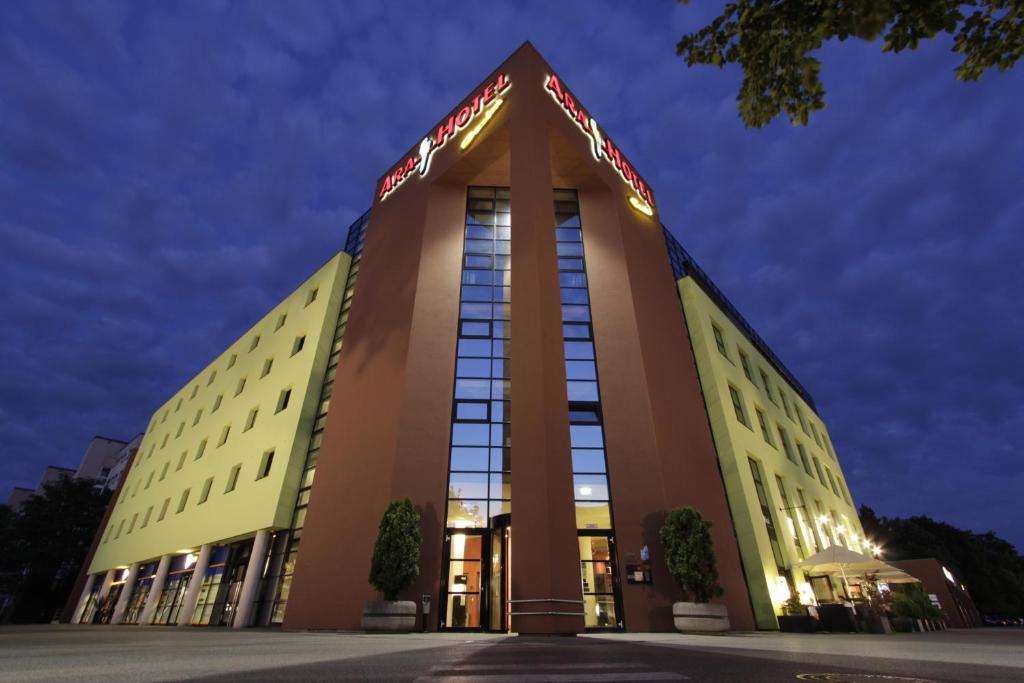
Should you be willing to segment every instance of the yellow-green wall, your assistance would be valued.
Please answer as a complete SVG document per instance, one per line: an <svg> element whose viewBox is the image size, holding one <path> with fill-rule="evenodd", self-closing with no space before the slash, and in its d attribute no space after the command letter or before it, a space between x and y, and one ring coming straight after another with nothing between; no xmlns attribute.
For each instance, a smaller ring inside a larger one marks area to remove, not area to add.
<svg viewBox="0 0 1024 683"><path fill-rule="evenodd" d="M288 527L320 397L321 386L332 344L334 328L351 259L345 252L338 253L155 411L101 539L89 570L90 574L221 541L243 538L261 529ZM269 448L275 451L268 477L256 479L262 459ZM232 468L241 465L234 491L225 492ZM282 391L292 389L286 409L276 412ZM206 480L213 477L208 500L199 503ZM190 489L189 499L180 514L177 510L184 489ZM252 409L258 410L253 427L244 429ZM293 354L297 338L306 336L302 349ZM230 425L227 441L218 446L224 427ZM157 521L165 500L170 499L165 517ZM273 358L269 373L262 377L266 360ZM204 439L207 443L200 459L195 458ZM243 390L237 393L241 378L246 378ZM212 409L218 396L222 397L218 409ZM150 508L148 525L142 526Z"/></svg>
<svg viewBox="0 0 1024 683"><path fill-rule="evenodd" d="M780 606L789 595L777 583L778 573L748 460L759 462L785 565L792 569L800 560L787 516L792 515L806 557L815 552L813 543L820 542L820 549L839 542L838 526L843 527L845 544L857 551L867 551L859 542L865 537L823 421L692 278L683 277L678 284L741 553L758 627L775 630ZM798 510L785 511L775 477L782 478L790 507L799 506L798 490L802 491L810 511L809 516ZM729 390L730 384L738 391L750 426L746 426L737 419ZM810 590L800 569L791 572L803 602L809 602ZM813 458L832 473L840 493L836 495L826 475L825 484L818 480ZM820 501L826 516L834 512L839 524L822 525L817 521L816 501ZM789 436L795 463L786 458L777 427L782 426ZM755 409L763 411L774 446L764 440ZM796 444L804 447L814 476L806 472ZM727 356L719 350L712 325L721 330ZM752 378L747 378L741 363L740 350L748 357ZM772 394L770 399L760 373L766 373ZM789 405L790 415L784 408L783 396Z"/></svg>

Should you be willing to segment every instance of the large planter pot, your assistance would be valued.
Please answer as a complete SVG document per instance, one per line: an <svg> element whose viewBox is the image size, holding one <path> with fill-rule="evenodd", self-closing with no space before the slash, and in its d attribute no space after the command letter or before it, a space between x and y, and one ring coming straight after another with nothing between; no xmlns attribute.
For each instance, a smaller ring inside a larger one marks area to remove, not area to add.
<svg viewBox="0 0 1024 683"><path fill-rule="evenodd" d="M412 601L367 601L364 606L361 624L363 630L370 632L410 632L416 628L417 604Z"/></svg>
<svg viewBox="0 0 1024 683"><path fill-rule="evenodd" d="M730 626L726 605L707 603L675 602L672 609L675 628L682 632L717 632L728 631Z"/></svg>
<svg viewBox="0 0 1024 683"><path fill-rule="evenodd" d="M784 615L778 617L779 627L781 632L805 633L813 633L816 629L816 620L812 617L808 615Z"/></svg>

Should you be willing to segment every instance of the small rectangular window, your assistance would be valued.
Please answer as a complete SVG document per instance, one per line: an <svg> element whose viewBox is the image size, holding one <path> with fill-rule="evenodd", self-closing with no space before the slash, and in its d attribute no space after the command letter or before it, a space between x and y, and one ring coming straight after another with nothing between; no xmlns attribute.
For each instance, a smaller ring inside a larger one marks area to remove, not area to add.
<svg viewBox="0 0 1024 683"><path fill-rule="evenodd" d="M786 414L788 418L792 421L794 421L793 415L790 406L788 399L785 393L780 390L779 394L782 401L783 407Z"/></svg>
<svg viewBox="0 0 1024 683"><path fill-rule="evenodd" d="M176 438L180 437L183 431L185 426L185 422L181 422L176 432L175 437Z"/></svg>
<svg viewBox="0 0 1024 683"><path fill-rule="evenodd" d="M161 419L161 424L165 423L167 418L169 415L169 410L165 411Z"/></svg>
<svg viewBox="0 0 1024 683"><path fill-rule="evenodd" d="M784 452L789 460L795 464L797 463L796 458L793 452L793 448L786 430L781 426L777 425L777 428Z"/></svg>
<svg viewBox="0 0 1024 683"><path fill-rule="evenodd" d="M169 434L165 434L160 447L162 449L165 447L169 439Z"/></svg>
<svg viewBox="0 0 1024 683"><path fill-rule="evenodd" d="M759 425L764 441L773 447L776 446L769 430L766 417L763 411L759 408L754 408L758 419Z"/></svg>
<svg viewBox="0 0 1024 683"><path fill-rule="evenodd" d="M180 471L183 467L185 463L187 456L187 452L182 452L179 457L179 460L176 467L176 471Z"/></svg>
<svg viewBox="0 0 1024 683"><path fill-rule="evenodd" d="M762 381L762 384L766 394L766 397L774 404L776 403L775 399L773 395L769 378L767 374L763 369L759 369L759 373Z"/></svg>
<svg viewBox="0 0 1024 683"><path fill-rule="evenodd" d="M134 529L138 519L138 513L134 513L133 515L126 534L131 534Z"/></svg>
<svg viewBox="0 0 1024 683"><path fill-rule="evenodd" d="M306 299L305 306L309 306L311 304L316 300L318 293L318 288L314 288L309 291Z"/></svg>
<svg viewBox="0 0 1024 683"><path fill-rule="evenodd" d="M170 461L164 463L159 479L160 481L164 480L169 469Z"/></svg>
<svg viewBox="0 0 1024 683"><path fill-rule="evenodd" d="M165 517L171 500L168 496L163 502L161 508L157 521L162 521Z"/></svg>
<svg viewBox="0 0 1024 683"><path fill-rule="evenodd" d="M146 484L144 488L148 489L150 486L155 475L155 470L149 473Z"/></svg>
<svg viewBox="0 0 1024 683"><path fill-rule="evenodd" d="M281 391L275 412L278 413L286 409L288 405L290 398L291 392L290 388Z"/></svg>
<svg viewBox="0 0 1024 683"><path fill-rule="evenodd" d="M146 512L142 523L140 528L144 528L148 526L153 510L153 506L149 506Z"/></svg>
<svg viewBox="0 0 1024 683"><path fill-rule="evenodd" d="M746 378L752 382L754 381L751 368L750 362L748 357L743 351L738 349L738 353L741 363L742 369Z"/></svg>
<svg viewBox="0 0 1024 683"><path fill-rule="evenodd" d="M211 477L206 479L199 499L197 504L203 504L208 500L213 481L213 477Z"/></svg>
<svg viewBox="0 0 1024 683"><path fill-rule="evenodd" d="M230 431L230 424L223 426L221 435L217 445L219 447L223 445L228 439Z"/></svg>
<svg viewBox="0 0 1024 683"><path fill-rule="evenodd" d="M263 453L263 454L257 476L257 480L267 477L271 471L275 450L271 449Z"/></svg>
<svg viewBox="0 0 1024 683"><path fill-rule="evenodd" d="M237 360L237 354L232 354L228 360L227 369L231 369L233 367Z"/></svg>
<svg viewBox="0 0 1024 683"><path fill-rule="evenodd" d="M723 333L721 329L712 322L712 327L716 345L719 351L724 357L728 358L728 355Z"/></svg>
<svg viewBox="0 0 1024 683"><path fill-rule="evenodd" d="M213 370L210 375L208 379L207 384L208 386L212 384L215 380L217 375L217 371Z"/></svg>
<svg viewBox="0 0 1024 683"><path fill-rule="evenodd" d="M750 426L740 393L737 389L730 384L729 386L729 390L736 417L739 422L749 428Z"/></svg>
<svg viewBox="0 0 1024 683"><path fill-rule="evenodd" d="M179 411L183 403L184 398L179 398L176 404L175 408L175 412Z"/></svg>
<svg viewBox="0 0 1024 683"><path fill-rule="evenodd" d="M190 396L190 400L192 399L196 396L199 389L199 385L197 384L195 385L194 385Z"/></svg>
<svg viewBox="0 0 1024 683"><path fill-rule="evenodd" d="M202 414L202 409L197 410L197 411L192 424L193 426L197 425L201 418Z"/></svg>
<svg viewBox="0 0 1024 683"><path fill-rule="evenodd" d="M179 501L176 513L181 513L185 508L187 504L190 493L190 489L186 488L183 492Z"/></svg>
<svg viewBox="0 0 1024 683"><path fill-rule="evenodd" d="M216 412L219 408L221 404L223 397L222 393L214 399L213 405L211 409L211 413Z"/></svg>
<svg viewBox="0 0 1024 683"><path fill-rule="evenodd" d="M819 460L817 456L813 456L813 463L819 479L824 487L828 486L822 467Z"/></svg>
<svg viewBox="0 0 1024 683"><path fill-rule="evenodd" d="M254 425L257 417L258 411L258 407L251 409L248 415L243 431L247 431L251 429Z"/></svg>
<svg viewBox="0 0 1024 683"><path fill-rule="evenodd" d="M115 535L115 540L121 536L126 520L122 519L119 524L117 532Z"/></svg>
<svg viewBox="0 0 1024 683"><path fill-rule="evenodd" d="M260 342L260 335L257 334L253 336L250 346L249 350L250 352L256 349Z"/></svg>
<svg viewBox="0 0 1024 683"><path fill-rule="evenodd" d="M273 362L273 358L271 357L265 360L260 377L264 377L269 374L272 368Z"/></svg>
<svg viewBox="0 0 1024 683"><path fill-rule="evenodd" d="M197 449L194 459L197 460L201 459L204 455L208 440L204 438L200 443Z"/></svg>
<svg viewBox="0 0 1024 683"><path fill-rule="evenodd" d="M246 377L241 377L236 387L235 396L237 396L241 394L245 387L246 381Z"/></svg>
<svg viewBox="0 0 1024 683"><path fill-rule="evenodd" d="M291 355L295 355L303 349L306 337L303 335L295 338L293 345Z"/></svg>
<svg viewBox="0 0 1024 683"><path fill-rule="evenodd" d="M287 317L287 313L283 313L279 315L275 328L275 331L281 329L285 324Z"/></svg>
<svg viewBox="0 0 1024 683"><path fill-rule="evenodd" d="M798 442L797 447L800 457L802 463L805 470L807 474L813 477L813 475L809 459L806 451L803 445Z"/></svg>
<svg viewBox="0 0 1024 683"><path fill-rule="evenodd" d="M241 464L236 464L231 470L229 474L227 484L225 490L225 494L235 490L241 468Z"/></svg>

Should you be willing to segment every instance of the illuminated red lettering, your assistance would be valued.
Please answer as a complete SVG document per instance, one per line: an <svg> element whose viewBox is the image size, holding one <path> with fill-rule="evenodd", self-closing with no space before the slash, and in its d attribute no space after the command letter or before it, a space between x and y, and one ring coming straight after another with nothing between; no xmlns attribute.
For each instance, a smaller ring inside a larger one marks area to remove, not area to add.
<svg viewBox="0 0 1024 683"><path fill-rule="evenodd" d="M438 129L434 141L434 147L439 147L444 144L447 138L454 133L455 120L453 116L450 116L446 124L442 124Z"/></svg>
<svg viewBox="0 0 1024 683"><path fill-rule="evenodd" d="M546 85L547 89L551 90L558 99L562 102L564 97L559 80L553 73L549 78Z"/></svg>
<svg viewBox="0 0 1024 683"><path fill-rule="evenodd" d="M460 128L466 125L470 119L472 114L472 109L468 106L461 109L455 117L455 124Z"/></svg>
<svg viewBox="0 0 1024 683"><path fill-rule="evenodd" d="M616 168L621 168L622 161L620 153L609 138L605 137L605 150L608 157Z"/></svg>
<svg viewBox="0 0 1024 683"><path fill-rule="evenodd" d="M485 88L482 95L482 101L484 105L490 102L495 96L495 91L494 84L488 84Z"/></svg>
<svg viewBox="0 0 1024 683"><path fill-rule="evenodd" d="M476 95L473 100L472 110L474 114L478 113L481 107L482 95Z"/></svg>
<svg viewBox="0 0 1024 683"><path fill-rule="evenodd" d="M589 118L581 107L576 113L575 117L578 124L589 134L591 131L589 120Z"/></svg>
<svg viewBox="0 0 1024 683"><path fill-rule="evenodd" d="M567 91L563 93L563 97L562 102L564 107L570 112L573 117L575 117L576 111L576 104L574 100L570 94Z"/></svg>
<svg viewBox="0 0 1024 683"><path fill-rule="evenodd" d="M404 178L406 170L404 166L400 166L395 170L394 174L394 181L396 185L400 183Z"/></svg>
<svg viewBox="0 0 1024 683"><path fill-rule="evenodd" d="M378 199L383 199L385 195L393 189L390 175L385 177L385 178L378 194Z"/></svg>
<svg viewBox="0 0 1024 683"><path fill-rule="evenodd" d="M496 85L496 89L498 93L503 91L510 85L510 81L505 74L499 74L497 80Z"/></svg>
<svg viewBox="0 0 1024 683"><path fill-rule="evenodd" d="M404 167L404 173L407 174L412 173L416 166L416 161L414 157L410 156L407 161Z"/></svg>

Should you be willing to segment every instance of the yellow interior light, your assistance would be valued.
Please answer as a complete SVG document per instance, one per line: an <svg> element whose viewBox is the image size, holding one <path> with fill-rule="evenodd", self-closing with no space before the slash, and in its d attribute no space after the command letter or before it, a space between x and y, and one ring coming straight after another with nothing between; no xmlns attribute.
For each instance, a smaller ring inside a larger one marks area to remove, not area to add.
<svg viewBox="0 0 1024 683"><path fill-rule="evenodd" d="M481 121L478 123L464 135L460 143L460 149L466 149L478 135L491 119L496 111L503 103L503 98L497 98L486 111Z"/></svg>
<svg viewBox="0 0 1024 683"><path fill-rule="evenodd" d="M653 216L653 208L647 203L634 195L628 195L629 202L633 208L647 216Z"/></svg>

